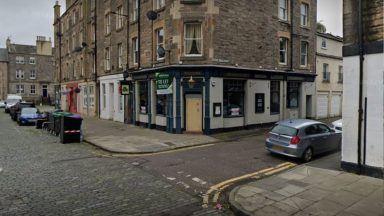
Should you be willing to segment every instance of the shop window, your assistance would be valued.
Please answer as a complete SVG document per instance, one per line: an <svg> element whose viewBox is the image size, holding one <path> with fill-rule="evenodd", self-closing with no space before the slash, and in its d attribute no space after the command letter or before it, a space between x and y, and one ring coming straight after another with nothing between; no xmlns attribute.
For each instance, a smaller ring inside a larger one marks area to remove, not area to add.
<svg viewBox="0 0 384 216"><path fill-rule="evenodd" d="M166 109L167 111L167 95L157 95L156 106L156 111L157 115L161 115L165 116L167 114Z"/></svg>
<svg viewBox="0 0 384 216"><path fill-rule="evenodd" d="M287 87L287 108L298 108L299 104L299 83L297 82L288 82Z"/></svg>
<svg viewBox="0 0 384 216"><path fill-rule="evenodd" d="M224 80L224 98L223 105L224 113L224 117L236 117L243 116L244 110L244 81L242 80Z"/></svg>
<svg viewBox="0 0 384 216"><path fill-rule="evenodd" d="M148 100L148 82L146 81L143 81L139 82L139 106L140 104L139 110L140 108L140 113L145 114L147 114Z"/></svg>
<svg viewBox="0 0 384 216"><path fill-rule="evenodd" d="M280 82L278 81L271 81L270 88L270 108L271 114L279 114L280 112Z"/></svg>

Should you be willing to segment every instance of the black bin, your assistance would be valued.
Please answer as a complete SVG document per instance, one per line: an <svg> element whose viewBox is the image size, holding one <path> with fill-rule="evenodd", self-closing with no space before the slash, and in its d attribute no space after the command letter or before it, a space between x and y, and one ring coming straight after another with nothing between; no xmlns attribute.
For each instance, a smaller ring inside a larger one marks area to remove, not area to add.
<svg viewBox="0 0 384 216"><path fill-rule="evenodd" d="M77 143L81 142L81 130L82 118L77 116L61 116L60 121L61 125L60 130L60 141L62 144L73 143Z"/></svg>

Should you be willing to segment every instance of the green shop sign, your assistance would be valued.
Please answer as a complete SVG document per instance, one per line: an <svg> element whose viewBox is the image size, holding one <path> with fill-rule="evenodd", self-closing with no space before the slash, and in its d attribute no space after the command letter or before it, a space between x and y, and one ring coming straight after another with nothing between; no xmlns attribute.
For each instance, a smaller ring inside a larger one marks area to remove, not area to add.
<svg viewBox="0 0 384 216"><path fill-rule="evenodd" d="M129 95L130 93L130 83L127 81L120 81L120 88L119 90L121 95Z"/></svg>
<svg viewBox="0 0 384 216"><path fill-rule="evenodd" d="M172 78L169 74L163 73L156 73L156 79L157 95L161 95L172 94L173 92L173 84L172 86L173 80L173 76Z"/></svg>

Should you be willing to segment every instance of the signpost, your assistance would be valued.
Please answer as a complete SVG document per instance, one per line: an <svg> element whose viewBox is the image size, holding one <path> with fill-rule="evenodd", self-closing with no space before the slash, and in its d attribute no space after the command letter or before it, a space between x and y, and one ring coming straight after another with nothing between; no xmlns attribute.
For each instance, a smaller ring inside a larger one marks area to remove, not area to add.
<svg viewBox="0 0 384 216"><path fill-rule="evenodd" d="M156 73L156 79L157 95L165 95L172 94L173 92L173 77L166 73Z"/></svg>

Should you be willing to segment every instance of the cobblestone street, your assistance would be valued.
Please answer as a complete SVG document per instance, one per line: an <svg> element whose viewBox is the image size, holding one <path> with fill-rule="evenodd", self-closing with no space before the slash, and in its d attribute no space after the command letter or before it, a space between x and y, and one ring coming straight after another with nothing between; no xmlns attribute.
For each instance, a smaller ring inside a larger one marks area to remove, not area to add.
<svg viewBox="0 0 384 216"><path fill-rule="evenodd" d="M86 144L72 144L64 145L59 143L59 139L43 131L37 130L33 127L20 127L10 120L9 116L0 112L0 215L186 215L215 214L210 210L202 210L200 198L189 194L136 166L129 159L125 159L100 156L95 148Z"/></svg>

